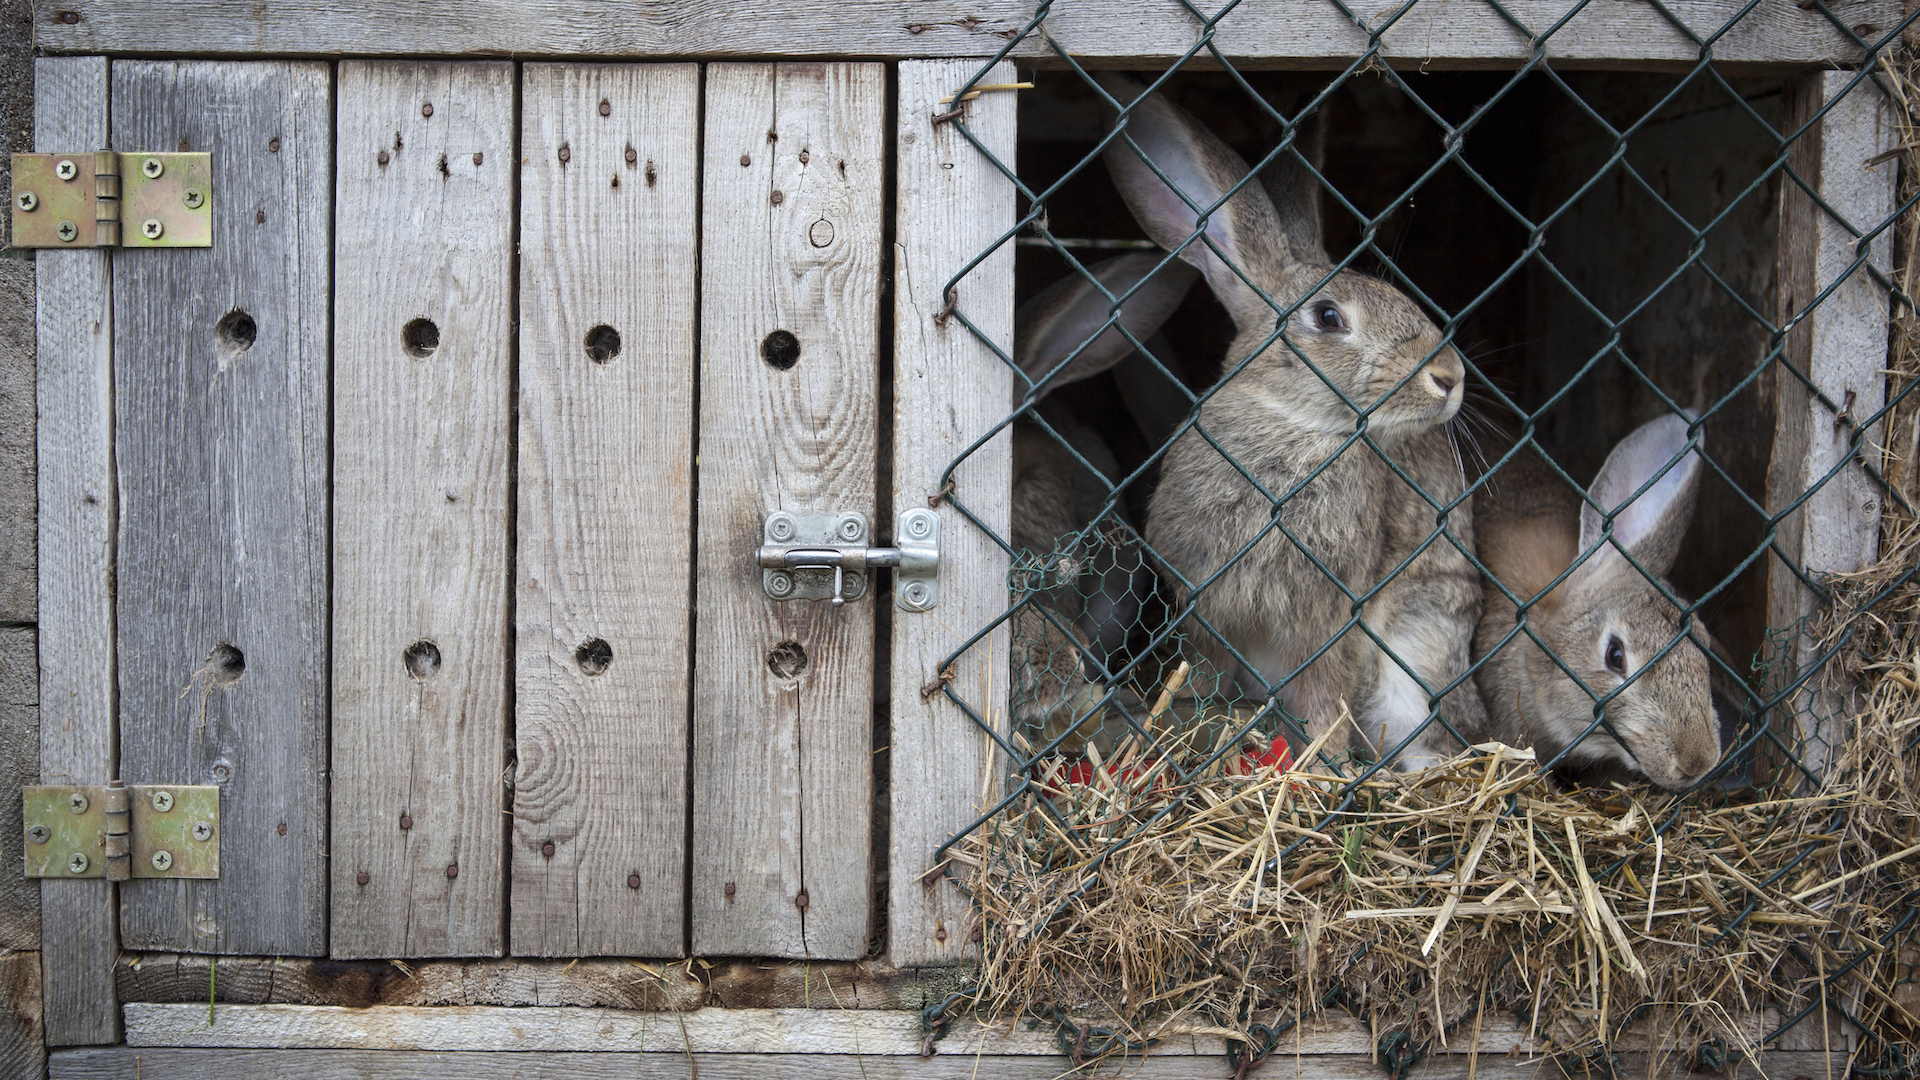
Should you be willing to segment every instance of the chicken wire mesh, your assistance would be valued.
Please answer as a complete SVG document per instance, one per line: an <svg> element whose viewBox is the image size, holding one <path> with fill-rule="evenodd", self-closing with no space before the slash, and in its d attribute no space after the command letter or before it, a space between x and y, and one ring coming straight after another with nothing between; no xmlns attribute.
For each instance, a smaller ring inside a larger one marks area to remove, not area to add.
<svg viewBox="0 0 1920 1080"><path fill-rule="evenodd" d="M1007 649L1013 678L1006 710L944 685L1006 755L997 801L941 850L982 902L987 996L1055 1026L1074 1060L1142 1050L1184 1008L1226 1032L1236 1074L1261 1062L1306 1012L1339 1005L1373 1020L1380 1059L1396 1074L1497 1007L1523 1016L1529 1046L1607 1070L1635 1031L1710 1068L1762 1047L1848 1045L1861 1075L1915 1076L1920 1014L1914 832L1857 808L1911 784L1901 764L1920 740L1902 697L1877 713L1861 695L1859 619L1914 591L1912 562L1847 582L1804 567L1796 530L1828 486L1855 485L1894 523L1912 521L1907 277L1914 185L1836 207L1817 167L1821 126L1849 101L1884 100L1899 132L1912 130L1903 31L1855 26L1813 1L1861 63L1810 99L1808 77L1741 77L1715 64L1713 45L1757 6L1704 30L1658 8L1700 56L1684 74L1627 77L1558 70L1550 46L1583 4L1548 26L1487 4L1536 43L1516 72L1432 77L1384 63L1381 39L1418 1L1368 21L1334 0L1371 47L1330 74L1243 73L1212 42L1237 5L1201 12L1189 53L1153 73L1092 72L1047 31L1045 2L1016 41L1045 40L1052 55L1023 102L1021 161L992 160L1017 190L1021 289L1008 417L1014 462L1009 609L967 647ZM1181 887L1143 902L1195 908L1194 859L1233 879L1219 910L1251 914L1247 937L1222 926L1117 928L1157 941L1153 972L1087 962L1125 987L1017 972L1007 959L1048 935L1097 954L1125 889L1165 870ZM1813 314L1862 307L1895 316L1885 391L1839 393L1811 372L1805 340ZM1383 963L1401 947L1371 916L1412 911L1433 926L1423 956L1462 904L1484 920L1482 956ZM1803 398L1844 449L1817 469L1780 480L1774 416ZM1845 258L1799 290L1780 229L1787 205L1845 235ZM1583 926L1601 946L1579 1008L1549 1006L1542 958ZM1492 876L1464 889L1482 858L1545 865L1571 852L1579 881ZM1438 254L1402 251L1419 201L1441 203ZM1913 630L1880 622L1872 655L1920 666ZM1421 138L1367 145L1373 116L1412 116ZM1099 202L1138 225L1129 235L1088 235ZM1669 847L1692 864L1656 912ZM1672 132L1737 128L1740 153ZM1397 156L1354 185L1356 146ZM954 323L971 331L964 272L949 284ZM1708 325L1659 340L1645 325L1692 317ZM1631 900L1646 904L1644 929L1602 912ZM1005 496L958 488L947 496L978 527L970 502ZM1910 144L1856 165L1891 175ZM1347 899L1285 907L1344 879ZM944 118L991 159L958 106ZM1361 910L1369 887L1407 906ZM1614 823L1604 844L1580 835L1594 820Z"/></svg>

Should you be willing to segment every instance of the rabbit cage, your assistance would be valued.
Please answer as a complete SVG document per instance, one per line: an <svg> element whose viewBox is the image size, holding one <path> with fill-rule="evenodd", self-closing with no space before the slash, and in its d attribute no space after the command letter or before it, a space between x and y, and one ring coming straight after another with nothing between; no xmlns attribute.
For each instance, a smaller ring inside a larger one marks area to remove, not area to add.
<svg viewBox="0 0 1920 1080"><path fill-rule="evenodd" d="M1043 1076L1108 1061L1145 1075L1243 1075L1283 1051L1334 1075L1482 1068L1494 1052L1540 1067L1912 1076L1920 1066L1920 867L1912 811L1914 360L1905 341L1914 142L1905 16L1895 1L1323 5L1049 2L467 7L428 0L359 11L96 0L35 12L35 154L13 161L12 238L37 252L40 784L26 790L18 850L38 885L40 939L21 948L44 1036L21 1056L59 1077L766 1073Z"/></svg>

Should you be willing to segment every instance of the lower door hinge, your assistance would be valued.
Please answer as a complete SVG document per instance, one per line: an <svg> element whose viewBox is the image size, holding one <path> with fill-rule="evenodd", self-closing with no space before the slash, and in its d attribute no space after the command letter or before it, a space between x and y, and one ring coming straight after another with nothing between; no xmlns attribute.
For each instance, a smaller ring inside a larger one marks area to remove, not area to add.
<svg viewBox="0 0 1920 1080"><path fill-rule="evenodd" d="M127 153L104 151L79 154L12 154L11 237L15 248L156 247L211 247L212 230L212 197L210 154L205 152Z"/></svg>
<svg viewBox="0 0 1920 1080"><path fill-rule="evenodd" d="M115 781L105 785L23 787L25 875L30 878L103 878L116 881L145 878L182 878L211 879L219 877L219 788L215 786L131 785Z"/></svg>

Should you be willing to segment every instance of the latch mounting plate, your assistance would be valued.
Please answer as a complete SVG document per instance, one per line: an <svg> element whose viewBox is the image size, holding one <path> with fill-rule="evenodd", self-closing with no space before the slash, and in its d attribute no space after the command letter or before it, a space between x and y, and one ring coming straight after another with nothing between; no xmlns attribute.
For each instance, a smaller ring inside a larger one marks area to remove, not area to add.
<svg viewBox="0 0 1920 1080"><path fill-rule="evenodd" d="M828 600L837 605L866 594L868 574L876 567L893 567L895 604L905 611L924 612L938 604L939 516L931 509L915 508L900 513L896 527L896 547L868 547L869 527L866 517L856 511L833 514L798 514L779 510L768 515L763 524L763 544L757 552L765 593L773 600Z"/></svg>

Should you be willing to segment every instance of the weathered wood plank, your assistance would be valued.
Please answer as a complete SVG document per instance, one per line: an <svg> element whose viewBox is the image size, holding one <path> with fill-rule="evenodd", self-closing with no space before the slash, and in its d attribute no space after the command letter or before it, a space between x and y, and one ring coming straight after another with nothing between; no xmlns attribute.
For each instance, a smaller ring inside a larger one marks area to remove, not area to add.
<svg viewBox="0 0 1920 1080"><path fill-rule="evenodd" d="M893 58L992 55L1033 19L1033 0L939 0L823 0L747 5L709 0L640 7L608 1L418 0L317 11L293 0L214 0L183 9L168 0L68 0L36 12L36 44L49 52L407 55L523 55L559 58L812 56ZM1515 67L1533 55L1530 34L1551 28L1577 0L1545 0L1506 9L1524 22L1518 29L1480 0L1424 0L1384 32L1385 54L1398 65L1438 67ZM1225 54L1248 64L1310 68L1339 67L1366 48L1369 34L1332 5L1244 4L1219 23L1214 39ZM1182 6L1151 0L1106 0L1058 6L1046 20L1053 36L1085 61L1133 57L1151 65L1185 55L1201 26ZM1586 6L1548 41L1547 52L1565 63L1683 67L1697 58L1701 46L1652 5ZM1857 64L1858 53L1823 15L1788 4L1762 4L1711 47L1727 68ZM1701 38L1709 36L1746 5L1738 0L1673 0L1663 6ZM1831 6L1845 23L1882 35L1902 18L1897 0L1841 0ZM1054 60L1050 47L1037 34L1020 43L1015 59ZM1402 4L1380 3L1356 9L1377 30Z"/></svg>
<svg viewBox="0 0 1920 1080"><path fill-rule="evenodd" d="M510 271L514 148L512 64L344 63L338 73L333 697L332 954L338 957L500 955L503 943L507 658L511 337Z"/></svg>
<svg viewBox="0 0 1920 1080"><path fill-rule="evenodd" d="M39 527L40 772L42 783L103 783L114 777L115 690L113 588L116 486L113 471L111 255L97 251L47 251L36 254L36 300ZM106 881L44 881L41 886L42 962L46 982L45 1025L50 1046L118 1042L120 1021L111 974L118 943L113 886ZM35 61L35 145L50 152L107 145L108 62L96 57Z"/></svg>
<svg viewBox="0 0 1920 1080"><path fill-rule="evenodd" d="M36 951L0 954L0 1075L19 1078L39 1078L46 1069L47 1047L42 1019L42 989L40 956Z"/></svg>
<svg viewBox="0 0 1920 1080"><path fill-rule="evenodd" d="M941 105L978 69L971 61L912 61L899 65L896 145L894 453L892 515L924 506L943 489L948 464L1007 414L1011 372L984 342L958 320L944 319L946 283L1012 226L1016 210L1012 183L952 125L930 122L952 106ZM983 796L995 787L993 746L968 715L942 694L921 692L941 676L941 664L966 638L1006 610L1008 557L993 537L942 503L940 606L929 614L895 612L892 633L890 768L889 956L896 965L955 962L972 954L972 904L949 880L925 881L938 846L984 811ZM975 268L957 288L957 309L1010 356L1013 330L1013 249L1009 243ZM972 454L954 476L955 490L987 528L1004 537L1010 533L1011 443L1005 433ZM953 687L987 716L1005 715L1008 643L1001 631L969 651L955 667ZM965 125L1001 161L1014 161L1016 95L990 92L968 105ZM984 78L989 83L1015 81L1013 66L1005 63Z"/></svg>
<svg viewBox="0 0 1920 1080"><path fill-rule="evenodd" d="M692 445L698 174L699 69L694 65L527 65L523 77L516 683L516 776L511 898L512 946L519 955L680 955L684 948L683 917Z"/></svg>
<svg viewBox="0 0 1920 1080"><path fill-rule="evenodd" d="M38 783L40 710L38 693L37 636L32 627L0 628L0 799L0 865L10 869L21 866L24 845L22 807L17 794L22 786ZM0 949L38 951L41 936L39 882L11 872L0 878Z"/></svg>
<svg viewBox="0 0 1920 1080"><path fill-rule="evenodd" d="M862 962L725 960L689 971L685 963L595 959L566 961L530 959L414 962L403 967L382 961L345 961L166 954L146 954L127 958L115 968L121 1001L205 1004L211 985L219 1001L237 1004L402 1005L600 1006L636 1010L690 1010L709 1005L732 1008L922 1009L963 988L969 973L953 966L903 969Z"/></svg>
<svg viewBox="0 0 1920 1080"><path fill-rule="evenodd" d="M844 605L769 600L754 556L769 512L874 514L878 298L884 156L885 70L874 64L711 65L707 75L702 282L702 371L698 618L694 705L692 896L693 948L697 954L854 958L865 954L870 923L871 730L873 590ZM765 338L782 329L798 340L798 360L783 371L761 355Z"/></svg>
<svg viewBox="0 0 1920 1080"><path fill-rule="evenodd" d="M1776 513L1824 479L1824 486L1778 524L1778 551L1811 575L1856 571L1874 562L1878 549L1881 489L1856 461L1844 464L1859 433L1851 418L1871 416L1884 406L1890 302L1886 289L1870 277L1866 266L1852 272L1859 233L1876 229L1894 209L1895 162L1867 163L1897 144L1898 131L1882 93L1869 81L1843 95L1851 76L1829 71L1788 81L1785 131L1794 132L1838 96L1840 100L1790 150L1789 167L1833 209L1830 215L1793 182L1782 183L1777 325L1799 322L1788 334L1781 362L1796 368L1839 409L1822 402L1794 374L1777 368L1772 374L1777 417L1768 476L1769 506ZM1832 730L1846 712L1847 692L1822 673L1793 699L1803 764L1816 775L1823 773L1843 730ZM1797 629L1819 600L1778 557L1769 561L1768 625L1778 630ZM1803 671L1818 658L1814 640L1803 635L1787 643L1789 670ZM1883 273L1890 269L1893 241L1890 229L1872 241L1868 264ZM1865 432L1865 457L1878 465L1879 426ZM1809 312L1808 307L1830 286L1835 290Z"/></svg>
<svg viewBox="0 0 1920 1080"><path fill-rule="evenodd" d="M120 729L121 777L127 782L212 784L221 787L221 876L216 880L143 881L122 886L121 934L126 947L317 956L325 952L327 506L330 241L331 68L316 62L122 61L113 67L112 106L115 144L130 148L183 146L213 154L213 250L159 249L123 255L115 279L115 455L120 484L117 609L120 702L131 722Z"/></svg>
<svg viewBox="0 0 1920 1080"><path fill-rule="evenodd" d="M60 1052L51 1057L50 1080L224 1080L260 1076L299 1076L306 1080L637 1080L680 1080L691 1075L687 1053L484 1054L339 1050L159 1050L120 1047ZM821 1076L861 1077L866 1080L1047 1080L1068 1071L1065 1059L941 1054L931 1059L851 1053L836 1056L724 1054L697 1057L698 1075L709 1080L809 1080ZM1469 1080L1476 1076L1497 1076L1507 1080L1531 1080L1561 1076L1552 1059L1475 1061L1462 1054L1427 1059L1411 1074L1421 1080ZM1847 1068L1845 1054L1775 1053L1730 1068L1723 1080L1753 1080L1764 1077L1840 1075ZM1380 1075L1381 1067L1366 1054L1289 1058L1271 1065L1298 1080L1365 1080ZM1158 1055L1114 1065L1123 1075L1144 1080L1174 1080L1231 1075L1224 1059L1202 1066L1181 1056ZM1688 1080L1687 1055L1666 1055L1659 1068L1651 1068L1644 1055L1623 1055L1620 1075L1666 1080Z"/></svg>

